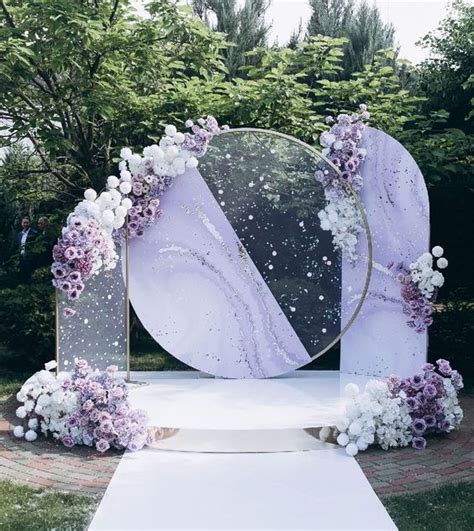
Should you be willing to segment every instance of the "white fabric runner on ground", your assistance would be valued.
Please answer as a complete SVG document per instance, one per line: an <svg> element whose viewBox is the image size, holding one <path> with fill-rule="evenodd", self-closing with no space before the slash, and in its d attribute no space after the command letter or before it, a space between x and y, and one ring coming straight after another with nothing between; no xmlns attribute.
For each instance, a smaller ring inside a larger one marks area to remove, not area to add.
<svg viewBox="0 0 474 531"><path fill-rule="evenodd" d="M109 530L294 530L397 530L395 525L372 489L356 461L341 449L280 453L238 453L232 454L179 452L147 449L137 453L125 453L120 463L90 526L90 531Z"/></svg>

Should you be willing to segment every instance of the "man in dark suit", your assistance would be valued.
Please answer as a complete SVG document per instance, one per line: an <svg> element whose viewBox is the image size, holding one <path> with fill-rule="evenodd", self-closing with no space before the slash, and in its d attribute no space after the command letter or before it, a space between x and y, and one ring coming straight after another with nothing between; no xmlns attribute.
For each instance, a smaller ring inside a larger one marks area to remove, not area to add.
<svg viewBox="0 0 474 531"><path fill-rule="evenodd" d="M21 221L22 229L18 235L19 263L20 281L27 282L29 281L34 270L34 254L32 251L33 243L38 233L31 227L31 219L26 215Z"/></svg>

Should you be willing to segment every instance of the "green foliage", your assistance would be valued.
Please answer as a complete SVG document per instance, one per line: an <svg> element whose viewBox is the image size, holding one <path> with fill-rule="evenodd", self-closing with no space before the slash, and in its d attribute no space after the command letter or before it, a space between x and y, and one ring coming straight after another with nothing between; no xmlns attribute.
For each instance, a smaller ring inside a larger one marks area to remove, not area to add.
<svg viewBox="0 0 474 531"><path fill-rule="evenodd" d="M4 120L2 127L7 136L1 138L3 143L14 143L26 138L34 145L36 155L41 159L41 168L54 176L58 185L79 195L86 185L102 186L105 178L112 170L112 159L119 146L144 142L148 133L156 131L167 113L162 87L173 81L192 78L211 79L224 69L219 54L224 42L197 19L164 0L154 0L148 3L149 19L133 15L128 0L100 0L96 2L78 2L71 0L31 0L6 3L2 0L0 4L0 119Z"/></svg>
<svg viewBox="0 0 474 531"><path fill-rule="evenodd" d="M4 370L15 371L41 370L43 363L55 358L55 307L54 290L50 283L46 270L39 270L34 274L32 283L10 287L4 287L0 289L0 334L3 348L0 348L0 364Z"/></svg>
<svg viewBox="0 0 474 531"><path fill-rule="evenodd" d="M383 23L378 8L375 4L370 5L365 0L357 4L352 0L310 0L310 5L312 9L312 14L307 29L308 35L325 35L333 37L345 37L347 41L344 51L343 71L346 78L355 71L361 71L365 65L372 63L378 50L394 47L394 29L392 25Z"/></svg>
<svg viewBox="0 0 474 531"><path fill-rule="evenodd" d="M270 4L269 0L246 0L241 7L237 0L193 0L192 4L195 13L213 30L225 34L230 46L224 50L224 56L229 78L232 79L240 74L241 68L251 63L251 59L245 53L265 45L270 27L265 23L264 16Z"/></svg>
<svg viewBox="0 0 474 531"><path fill-rule="evenodd" d="M450 112L449 123L450 127L467 128L472 132L472 122L468 124L462 122L472 119L474 64L474 5L462 0L456 0L452 5L452 9L448 15L440 24L437 30L429 34L422 39L420 44L431 49L431 53L428 59L420 66L421 88L428 97L427 110L443 108Z"/></svg>

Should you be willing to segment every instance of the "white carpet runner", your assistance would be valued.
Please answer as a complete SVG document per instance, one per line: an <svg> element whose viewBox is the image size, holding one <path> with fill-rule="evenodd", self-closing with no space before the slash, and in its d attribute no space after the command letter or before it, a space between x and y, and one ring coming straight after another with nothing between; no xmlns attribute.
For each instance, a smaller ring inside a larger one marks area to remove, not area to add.
<svg viewBox="0 0 474 531"><path fill-rule="evenodd" d="M90 531L109 530L292 530L393 530L397 528L374 492L356 461L340 449L273 453L194 453L147 449L137 453L126 453L120 463L90 526Z"/></svg>

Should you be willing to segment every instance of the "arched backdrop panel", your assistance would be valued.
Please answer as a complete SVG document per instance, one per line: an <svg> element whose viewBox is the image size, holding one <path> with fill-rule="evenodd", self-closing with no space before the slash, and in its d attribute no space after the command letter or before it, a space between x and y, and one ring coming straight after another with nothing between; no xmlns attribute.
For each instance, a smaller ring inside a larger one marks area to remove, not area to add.
<svg viewBox="0 0 474 531"><path fill-rule="evenodd" d="M415 373L426 359L427 351L427 332L418 333L406 325L407 317L402 311L402 300L400 294L400 283L388 267L402 262L407 266L429 249L430 230L428 193L423 177L414 159L402 145L384 132L371 128L366 128L360 145L368 150L361 172L364 182L361 192L361 200L366 211L371 231L373 247L373 268L368 294L357 319L342 339L341 346L341 371L347 373L381 376L396 375L405 376ZM360 293L348 290L366 267L362 259L354 268L344 261L342 271L342 308L349 313L360 298ZM360 235L359 250L362 255L366 247L365 235Z"/></svg>
<svg viewBox="0 0 474 531"><path fill-rule="evenodd" d="M127 370L127 318L126 309L128 301L122 268L121 257L115 269L107 272L102 271L97 275L88 280L79 299L71 302L64 293L57 289L57 353L59 370L72 370L74 358L82 358L87 360L92 367L104 371L108 366L115 365L122 371ZM69 317L64 315L65 309L71 309L76 313ZM116 249L120 257L120 249Z"/></svg>

